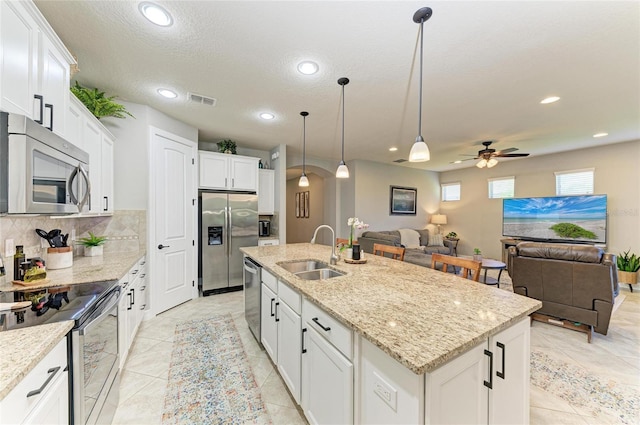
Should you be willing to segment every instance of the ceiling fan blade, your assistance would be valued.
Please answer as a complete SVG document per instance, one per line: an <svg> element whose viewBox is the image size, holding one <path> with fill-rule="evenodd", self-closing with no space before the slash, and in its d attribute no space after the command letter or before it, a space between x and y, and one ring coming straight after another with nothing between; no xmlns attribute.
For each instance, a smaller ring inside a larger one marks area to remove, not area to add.
<svg viewBox="0 0 640 425"><path fill-rule="evenodd" d="M450 164L453 164L462 162L472 160L479 159L477 158L468 158L464 159L460 159L455 161L450 162Z"/></svg>
<svg viewBox="0 0 640 425"><path fill-rule="evenodd" d="M514 147L510 148L509 148L501 150L495 152L494 151L495 155L500 155L512 152L518 150L518 148L512 148Z"/></svg>
<svg viewBox="0 0 640 425"><path fill-rule="evenodd" d="M495 155L493 156L500 157L525 157L531 155L528 153L522 153L518 154L507 154Z"/></svg>

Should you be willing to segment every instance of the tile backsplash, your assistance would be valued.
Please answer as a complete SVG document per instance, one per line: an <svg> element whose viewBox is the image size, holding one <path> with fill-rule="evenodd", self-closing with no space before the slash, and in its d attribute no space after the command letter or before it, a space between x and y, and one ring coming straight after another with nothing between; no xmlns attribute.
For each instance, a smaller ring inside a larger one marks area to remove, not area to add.
<svg viewBox="0 0 640 425"><path fill-rule="evenodd" d="M69 245L73 246L74 256L83 255L83 247L71 240L74 231L76 239L87 236L89 231L96 235L108 237L104 247L104 252L134 252L145 248L146 240L146 210L118 210L111 216L92 217L54 218L47 216L20 216L10 215L0 217L0 252L3 256L8 277L13 275L13 257L5 257L5 241L12 239L14 248L17 245L23 245L26 257L33 257L38 256L46 259L46 247L42 248L41 241L45 242L34 230L38 228L47 231L54 229L61 229L62 234L69 234Z"/></svg>

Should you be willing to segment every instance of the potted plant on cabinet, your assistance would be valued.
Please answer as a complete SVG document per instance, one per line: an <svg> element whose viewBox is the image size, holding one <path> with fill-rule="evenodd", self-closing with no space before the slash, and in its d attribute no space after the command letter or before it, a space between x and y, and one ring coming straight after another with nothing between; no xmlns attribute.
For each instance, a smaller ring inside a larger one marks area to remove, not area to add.
<svg viewBox="0 0 640 425"><path fill-rule="evenodd" d="M217 144L219 152L223 153L232 154L236 154L236 144L234 141L227 139L217 142Z"/></svg>
<svg viewBox="0 0 640 425"><path fill-rule="evenodd" d="M640 258L628 250L617 256L618 279L619 283L624 283L629 284L629 289L633 292L632 284L637 283L640 266Z"/></svg>
<svg viewBox="0 0 640 425"><path fill-rule="evenodd" d="M473 260L478 261L482 261L482 254L480 249L478 248L474 248Z"/></svg>
<svg viewBox="0 0 640 425"><path fill-rule="evenodd" d="M70 88L72 92L87 108L95 117L99 119L105 117L126 118L126 115L135 118L133 115L126 110L125 106L114 101L115 97L116 96L106 97L104 92L100 91L96 88L92 89L86 88L82 86L76 81L75 85Z"/></svg>
<svg viewBox="0 0 640 425"><path fill-rule="evenodd" d="M84 246L84 255L89 257L94 256L99 256L103 254L103 245L107 239L105 236L97 236L90 232L88 237L79 238L78 241L80 244Z"/></svg>

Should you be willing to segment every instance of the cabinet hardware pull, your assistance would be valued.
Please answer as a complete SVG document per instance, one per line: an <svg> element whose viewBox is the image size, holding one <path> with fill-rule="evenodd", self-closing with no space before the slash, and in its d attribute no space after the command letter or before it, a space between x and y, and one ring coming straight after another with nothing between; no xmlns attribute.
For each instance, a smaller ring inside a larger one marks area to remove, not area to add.
<svg viewBox="0 0 640 425"><path fill-rule="evenodd" d="M60 367L56 367L49 369L47 372L49 375L43 384L39 389L30 391L31 392L27 393L27 398L33 396L40 394L46 387L49 384L56 374L60 369Z"/></svg>
<svg viewBox="0 0 640 425"><path fill-rule="evenodd" d="M42 95L34 94L34 98L39 101L39 114L40 118L37 120L34 119L35 122L41 125L43 124L43 116L44 112L43 108L44 106L43 97Z"/></svg>
<svg viewBox="0 0 640 425"><path fill-rule="evenodd" d="M275 321L278 322L279 322L278 311L278 307L280 303L278 302L276 302L275 305Z"/></svg>
<svg viewBox="0 0 640 425"><path fill-rule="evenodd" d="M270 317L274 317L275 316L274 311L274 306L275 298L272 298L271 301L271 306Z"/></svg>
<svg viewBox="0 0 640 425"><path fill-rule="evenodd" d="M128 292L127 295L129 299L129 304L127 308L127 310L131 310L132 308L132 304L133 306L131 299L131 292Z"/></svg>
<svg viewBox="0 0 640 425"><path fill-rule="evenodd" d="M44 107L46 109L50 109L50 123L49 127L45 127L47 128L51 131L53 131L53 116L54 118L53 109L53 105L51 104L45 104Z"/></svg>
<svg viewBox="0 0 640 425"><path fill-rule="evenodd" d="M142 279L145 278L146 274L145 272L144 274L140 275L141 280Z"/></svg>
<svg viewBox="0 0 640 425"><path fill-rule="evenodd" d="M490 389L492 389L493 375L493 353L490 351L485 349L484 351L484 355L488 356L489 360L489 381L484 380L484 385Z"/></svg>
<svg viewBox="0 0 640 425"><path fill-rule="evenodd" d="M232 187L235 187L235 178L232 178Z"/></svg>
<svg viewBox="0 0 640 425"><path fill-rule="evenodd" d="M317 317L316 318L312 318L312 321L316 323L316 324L322 328L322 330L326 331L330 331L331 329L330 327L326 327L322 325L319 321Z"/></svg>
<svg viewBox="0 0 640 425"><path fill-rule="evenodd" d="M130 272L134 275L138 273L138 269L134 269L136 270L133 270Z"/></svg>
<svg viewBox="0 0 640 425"><path fill-rule="evenodd" d="M506 352L506 348L504 344L500 342L496 342L497 348L498 347L502 349L502 364L501 369L502 367L502 372L498 371L496 371L496 375L501 378L505 380L505 364Z"/></svg>
<svg viewBox="0 0 640 425"><path fill-rule="evenodd" d="M305 333L307 332L307 328L303 328L302 331L301 338L302 342L301 347L302 345L302 352L303 354L307 352L307 350L305 347Z"/></svg>
<svg viewBox="0 0 640 425"><path fill-rule="evenodd" d="M105 201L105 208L104 206L103 211L108 211L109 207L108 206L108 197L106 196L103 197Z"/></svg>
<svg viewBox="0 0 640 425"><path fill-rule="evenodd" d="M227 178L225 178L225 182L224 186L227 187Z"/></svg>
<svg viewBox="0 0 640 425"><path fill-rule="evenodd" d="M131 289L132 299L132 305L135 305L135 288L133 288Z"/></svg>

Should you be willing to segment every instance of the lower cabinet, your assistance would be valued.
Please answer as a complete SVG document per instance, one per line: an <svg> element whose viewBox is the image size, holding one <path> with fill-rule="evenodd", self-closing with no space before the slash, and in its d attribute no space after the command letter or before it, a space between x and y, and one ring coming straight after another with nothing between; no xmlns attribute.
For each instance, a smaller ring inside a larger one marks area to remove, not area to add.
<svg viewBox="0 0 640 425"><path fill-rule="evenodd" d="M120 282L121 288L121 295L118 307L118 342L120 362L121 370L127 359L129 349L134 339L140 324L143 318L148 298L145 258L143 257L129 272Z"/></svg>

